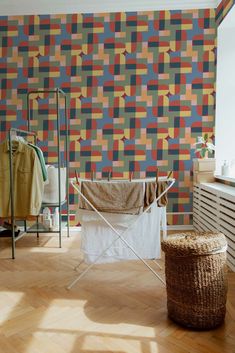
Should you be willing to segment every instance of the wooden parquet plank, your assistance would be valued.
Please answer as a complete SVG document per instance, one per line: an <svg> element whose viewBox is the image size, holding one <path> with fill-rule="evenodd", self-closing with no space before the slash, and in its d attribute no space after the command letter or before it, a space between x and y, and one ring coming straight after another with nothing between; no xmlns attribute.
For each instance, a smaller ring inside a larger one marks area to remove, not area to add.
<svg viewBox="0 0 235 353"><path fill-rule="evenodd" d="M79 251L80 238L79 234L73 233L71 238L63 237L63 249L58 249L58 237L40 236L39 240L33 235L22 238L17 245L16 261L10 259L9 239L0 239L0 353L112 353L235 353L235 273L228 272L229 286L226 321L223 325L215 330L203 332L184 329L168 319L166 305L166 291L162 284L138 261L97 265L69 292L66 287L72 279L76 278L77 272L73 269L81 255ZM159 273L165 273L156 268Z"/></svg>

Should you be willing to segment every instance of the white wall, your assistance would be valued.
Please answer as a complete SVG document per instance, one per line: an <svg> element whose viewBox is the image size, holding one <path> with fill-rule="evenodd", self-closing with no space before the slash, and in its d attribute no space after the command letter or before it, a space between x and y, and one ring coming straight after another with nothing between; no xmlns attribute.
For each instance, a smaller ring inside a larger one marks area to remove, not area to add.
<svg viewBox="0 0 235 353"><path fill-rule="evenodd" d="M119 1L111 0L37 0L0 0L0 16L7 15L18 15L41 14L55 14L88 13L114 12L125 11L145 11L152 10L189 9L212 8L216 8L219 0L163 0L159 1L153 0L117 0Z"/></svg>
<svg viewBox="0 0 235 353"><path fill-rule="evenodd" d="M218 52L216 94L216 124L215 137L217 168L218 175L220 174L221 166L223 160L235 161L235 5L218 28ZM235 177L235 171L234 173L234 179Z"/></svg>

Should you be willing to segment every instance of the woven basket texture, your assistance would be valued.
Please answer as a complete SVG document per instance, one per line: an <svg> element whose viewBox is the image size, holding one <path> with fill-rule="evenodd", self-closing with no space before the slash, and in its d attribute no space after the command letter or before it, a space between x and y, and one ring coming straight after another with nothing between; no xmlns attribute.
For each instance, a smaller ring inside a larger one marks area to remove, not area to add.
<svg viewBox="0 0 235 353"><path fill-rule="evenodd" d="M165 253L165 267L167 291L167 302L168 314L171 319L180 324L187 327L201 330L214 328L220 325L224 320L226 309L227 287L226 256L226 239L224 235L220 233L198 233L182 233L177 235L171 236L166 240L162 242L162 248Z"/></svg>

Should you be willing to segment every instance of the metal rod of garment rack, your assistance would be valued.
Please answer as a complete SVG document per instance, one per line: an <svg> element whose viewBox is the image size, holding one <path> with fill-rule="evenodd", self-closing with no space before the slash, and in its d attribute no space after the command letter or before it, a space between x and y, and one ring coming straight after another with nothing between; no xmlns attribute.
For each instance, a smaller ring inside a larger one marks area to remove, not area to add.
<svg viewBox="0 0 235 353"><path fill-rule="evenodd" d="M15 235L15 218L14 199L15 195L14 194L14 185L13 168L13 164L12 155L13 151L12 144L12 134L21 134L34 137L34 142L36 145L37 138L37 134L34 132L32 132L15 128L10 128L9 132L8 130L9 151L10 172L10 193L11 213L11 217L12 237L12 259L15 259L15 243L26 233L23 233L16 238Z"/></svg>
<svg viewBox="0 0 235 353"><path fill-rule="evenodd" d="M57 115L56 113L57 121L56 119L57 133L57 141L58 175L58 204L53 204L48 203L42 204L42 207L58 207L59 211L59 232L55 231L40 231L36 233L59 233L59 247L63 246L62 245L61 237L62 231L62 210L61 189L61 169L60 171L61 166L60 145L61 144L60 137L60 123L59 100L59 95L61 94L64 100L65 122L65 133L66 167L66 192L67 198L66 202L67 210L67 237L69 237L69 228L70 224L69 211L69 156L68 137L69 125L68 127L67 108L67 98L65 92L59 88L54 89L45 89L34 90L27 93L27 108L28 130L30 131L31 127L30 124L31 120L30 97L31 95L40 94L55 94L56 100L56 109Z"/></svg>
<svg viewBox="0 0 235 353"><path fill-rule="evenodd" d="M142 262L154 275L156 277L165 285L165 281L155 271L136 251L127 241L127 240L123 237L128 230L133 227L136 223L144 214L150 210L154 203L158 201L163 195L167 193L170 188L172 187L176 180L172 178L165 181L169 181L169 185L140 215L129 225L127 229L121 233L104 217L102 213L98 211L96 207L85 197L74 180L71 183L74 188L78 193L89 205L99 216L113 231L117 236L110 244L110 245L103 250L97 257L94 262L89 265L74 281L67 286L67 289L70 289L90 270L115 242L119 239L133 252L138 259L142 261Z"/></svg>

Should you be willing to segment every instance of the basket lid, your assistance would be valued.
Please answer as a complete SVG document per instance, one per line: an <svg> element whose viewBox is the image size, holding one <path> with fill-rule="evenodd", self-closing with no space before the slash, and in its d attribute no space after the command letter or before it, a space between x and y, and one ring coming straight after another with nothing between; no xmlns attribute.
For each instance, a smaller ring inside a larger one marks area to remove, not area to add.
<svg viewBox="0 0 235 353"><path fill-rule="evenodd" d="M188 232L184 233L176 234L169 236L166 240L162 241L162 249L166 254L175 256L176 257L182 257L196 255L208 255L225 252L227 248L227 242L225 237L222 233L216 232Z"/></svg>

